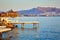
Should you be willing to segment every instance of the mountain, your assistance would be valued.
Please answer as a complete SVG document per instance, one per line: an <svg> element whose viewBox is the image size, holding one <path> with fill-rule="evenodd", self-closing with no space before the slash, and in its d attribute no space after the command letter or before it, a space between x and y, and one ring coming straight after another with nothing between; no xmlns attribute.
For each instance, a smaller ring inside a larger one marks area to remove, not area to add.
<svg viewBox="0 0 60 40"><path fill-rule="evenodd" d="M43 11L35 8L32 9L28 10L17 11L19 12L17 13L24 14L34 14L45 13Z"/></svg>
<svg viewBox="0 0 60 40"><path fill-rule="evenodd" d="M16 11L17 13L18 11L20 17L21 15L24 16L24 15L27 16L36 16L38 15L42 16L40 15L48 16L52 16L56 15L60 16L60 8L56 8L48 7L36 7L38 8L27 9L29 10L24 10ZM10 11L11 11L11 10L10 9ZM8 11L7 10L7 12L8 12ZM14 11L14 12L15 12L15 11Z"/></svg>
<svg viewBox="0 0 60 40"><path fill-rule="evenodd" d="M21 15L22 14L41 14L49 12L55 12L56 14L60 13L60 8L56 8L48 7L36 7L38 8L34 8L27 10L22 10L17 12Z"/></svg>

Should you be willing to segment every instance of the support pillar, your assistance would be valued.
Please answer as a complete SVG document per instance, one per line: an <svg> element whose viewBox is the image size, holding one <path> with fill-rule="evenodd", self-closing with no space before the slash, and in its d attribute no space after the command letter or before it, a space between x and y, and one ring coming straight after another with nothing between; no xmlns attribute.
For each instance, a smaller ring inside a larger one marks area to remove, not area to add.
<svg viewBox="0 0 60 40"><path fill-rule="evenodd" d="M36 29L37 29L38 25L37 23L33 23L33 28Z"/></svg>
<svg viewBox="0 0 60 40"><path fill-rule="evenodd" d="M21 26L22 29L24 29L24 23L22 23Z"/></svg>
<svg viewBox="0 0 60 40"><path fill-rule="evenodd" d="M0 40L2 40L2 33L0 31Z"/></svg>

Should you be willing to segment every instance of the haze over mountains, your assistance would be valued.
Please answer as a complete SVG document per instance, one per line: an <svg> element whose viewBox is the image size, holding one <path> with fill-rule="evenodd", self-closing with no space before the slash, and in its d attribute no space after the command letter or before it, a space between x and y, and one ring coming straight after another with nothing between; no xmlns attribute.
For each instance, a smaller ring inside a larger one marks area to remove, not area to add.
<svg viewBox="0 0 60 40"><path fill-rule="evenodd" d="M19 16L23 16L21 15L26 16L42 16L40 15L45 16L60 16L60 8L56 8L48 7L36 7L38 8L34 8L26 10L21 10L17 11L19 14ZM14 11L12 10L9 10L6 12L10 11Z"/></svg>
<svg viewBox="0 0 60 40"><path fill-rule="evenodd" d="M60 12L60 8L56 8L48 7L36 7L38 8L34 8L27 10L22 10L17 12L20 14L40 14L50 12L56 12L54 13L59 14Z"/></svg>

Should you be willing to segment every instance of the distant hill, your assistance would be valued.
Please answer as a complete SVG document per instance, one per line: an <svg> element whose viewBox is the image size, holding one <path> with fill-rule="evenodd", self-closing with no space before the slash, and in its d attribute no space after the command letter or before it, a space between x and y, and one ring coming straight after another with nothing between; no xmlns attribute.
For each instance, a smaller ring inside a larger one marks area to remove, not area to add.
<svg viewBox="0 0 60 40"><path fill-rule="evenodd" d="M40 14L48 12L55 12L56 14L60 13L60 8L56 8L48 7L36 7L38 8L34 8L27 10L18 11L19 14Z"/></svg>
<svg viewBox="0 0 60 40"><path fill-rule="evenodd" d="M60 8L56 8L48 7L36 7L38 8L34 8L26 10L23 10L15 11L19 13L19 16L22 16L20 15L25 16L42 16L40 15L47 16L57 16L55 15L60 16ZM8 9L7 13L9 11ZM11 10L10 9L10 11L11 11Z"/></svg>

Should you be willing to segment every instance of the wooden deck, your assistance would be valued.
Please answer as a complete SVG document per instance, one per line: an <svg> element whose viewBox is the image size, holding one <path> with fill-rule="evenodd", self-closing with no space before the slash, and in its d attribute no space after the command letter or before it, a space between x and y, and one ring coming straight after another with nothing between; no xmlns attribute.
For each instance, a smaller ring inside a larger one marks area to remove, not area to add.
<svg viewBox="0 0 60 40"><path fill-rule="evenodd" d="M3 32L6 32L11 31L11 28L1 28L0 26L0 40L2 40L2 36ZM3 27L3 26L2 25L2 27Z"/></svg>
<svg viewBox="0 0 60 40"><path fill-rule="evenodd" d="M39 26L39 22L37 21L35 21L31 22L33 21L25 22L10 22L12 21L6 23L8 23L19 24L21 24L21 28L25 29L24 28L24 24L33 24L33 28L37 28Z"/></svg>
<svg viewBox="0 0 60 40"><path fill-rule="evenodd" d="M40 23L37 21L33 21L35 22L7 22L9 23L20 24L24 23L25 24L29 24L38 23L36 24Z"/></svg>
<svg viewBox="0 0 60 40"><path fill-rule="evenodd" d="M21 24L21 28L25 29L24 28L24 24L33 24L33 28L37 28L39 23L38 21L35 21L31 22L7 22L10 23L17 24Z"/></svg>
<svg viewBox="0 0 60 40"><path fill-rule="evenodd" d="M12 29L10 28L0 28L0 33L10 31Z"/></svg>

